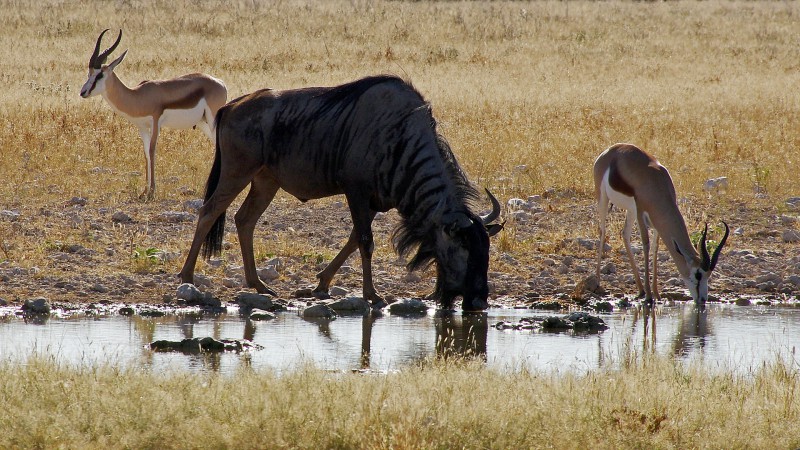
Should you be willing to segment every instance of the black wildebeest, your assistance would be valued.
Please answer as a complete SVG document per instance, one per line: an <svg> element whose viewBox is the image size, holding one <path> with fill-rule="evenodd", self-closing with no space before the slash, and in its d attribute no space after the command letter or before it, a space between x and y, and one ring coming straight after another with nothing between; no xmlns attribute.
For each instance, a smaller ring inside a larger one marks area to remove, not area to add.
<svg viewBox="0 0 800 450"><path fill-rule="evenodd" d="M373 76L335 87L317 87L283 91L261 90L231 101L218 112L216 153L192 245L180 275L182 282L192 283L196 261L202 247L206 257L220 253L226 209L247 184L252 184L249 193L235 216L247 284L261 293L275 294L257 278L253 251L253 231L259 219L280 187L302 201L341 194L346 196L353 223L353 229L346 244L328 266L317 275L319 283L314 292L327 292L334 275L349 255L358 249L361 256L363 275L363 296L376 307L386 305L373 286L371 260L374 248L371 224L376 214L396 207L403 220L394 233L394 245L402 256L418 250L408 264L410 270L436 263L437 269L436 296L443 307L450 308L455 297L462 296L464 310L480 310L488 307L487 277L490 235L500 231L503 225L489 224L500 214L500 205L490 192L493 209L486 217L480 217L470 210L468 203L478 200L478 192L470 185L446 142L438 133L429 105L411 85L394 76Z"/></svg>

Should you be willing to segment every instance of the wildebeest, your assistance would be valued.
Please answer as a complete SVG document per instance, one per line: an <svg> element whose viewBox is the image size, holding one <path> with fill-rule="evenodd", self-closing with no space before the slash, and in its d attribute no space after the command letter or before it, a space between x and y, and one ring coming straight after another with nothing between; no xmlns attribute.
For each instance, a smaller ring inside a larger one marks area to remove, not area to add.
<svg viewBox="0 0 800 450"><path fill-rule="evenodd" d="M350 254L360 250L363 274L363 294L376 308L385 304L373 285L371 262L374 246L371 225L376 213L396 208L402 219L394 234L395 249L403 256L418 250L408 263L410 271L436 262L437 276L435 296L444 308L451 308L455 297L462 296L464 310L480 310L488 307L487 275L489 254L489 237L501 229L503 225L489 223L499 217L500 205L490 192L493 209L486 217L477 216L467 205L478 200L478 193L461 170L449 146L438 132L429 104L410 84L394 76L373 76L335 87L317 87L289 90L260 90L232 101L218 111L216 153L192 245L180 275L183 282L191 283L197 258L202 247L207 258L220 252L224 227L225 210L248 183L252 186L235 218L242 253L246 284L261 293L275 294L257 278L253 251L253 232L259 219L280 187L302 201L341 194L347 199L354 227L346 244L326 268L317 274L319 283L314 292L327 292L334 275Z"/></svg>

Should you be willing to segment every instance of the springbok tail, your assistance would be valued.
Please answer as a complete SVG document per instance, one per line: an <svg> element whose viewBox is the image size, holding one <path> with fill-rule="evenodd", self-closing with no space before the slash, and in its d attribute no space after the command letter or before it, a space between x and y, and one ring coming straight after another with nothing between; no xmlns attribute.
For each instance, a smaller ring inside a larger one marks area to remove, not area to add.
<svg viewBox="0 0 800 450"><path fill-rule="evenodd" d="M215 120L215 132L216 140L214 161L206 184L205 203L207 203L216 190L220 179L221 169L220 128L221 118L225 109L223 106L217 113ZM223 211L212 226L205 240L202 251L205 259L221 254L226 216L226 211Z"/></svg>

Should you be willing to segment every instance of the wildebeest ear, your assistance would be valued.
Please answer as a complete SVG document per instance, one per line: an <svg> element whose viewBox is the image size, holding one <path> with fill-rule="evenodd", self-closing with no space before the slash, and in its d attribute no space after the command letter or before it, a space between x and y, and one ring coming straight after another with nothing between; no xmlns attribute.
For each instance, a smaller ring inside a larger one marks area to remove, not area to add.
<svg viewBox="0 0 800 450"><path fill-rule="evenodd" d="M489 237L493 236L500 232L504 227L505 222L501 223L503 224L492 224L486 225L486 229Z"/></svg>

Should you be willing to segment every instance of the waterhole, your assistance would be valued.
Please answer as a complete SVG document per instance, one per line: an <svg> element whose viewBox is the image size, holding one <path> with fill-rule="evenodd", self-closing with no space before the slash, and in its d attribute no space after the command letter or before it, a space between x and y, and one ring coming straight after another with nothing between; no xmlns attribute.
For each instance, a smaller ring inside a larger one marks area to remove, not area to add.
<svg viewBox="0 0 800 450"><path fill-rule="evenodd" d="M158 371L175 370L199 373L215 372L230 375L245 368L282 372L309 364L325 370L342 371L391 371L434 357L461 355L477 358L489 366L501 370L531 369L582 373L649 352L672 355L683 361L698 361L707 366L747 374L767 362L782 359L796 366L795 352L800 343L800 307L710 305L700 313L691 303L671 307L659 306L654 314L646 315L634 308L598 315L608 328L601 332L545 331L529 324L555 313L535 310L495 309L479 314L433 312L415 317L380 314L340 316L334 320L306 321L294 311L280 312L274 320L256 322L245 318L235 308L219 314L197 312L151 317L95 314L28 320L12 315L0 320L0 359L4 363L23 364L34 354L75 365L113 365ZM152 341L203 338L251 340L255 347L245 351L206 352L192 353L152 351L149 345ZM517 328L503 328L500 322Z"/></svg>

